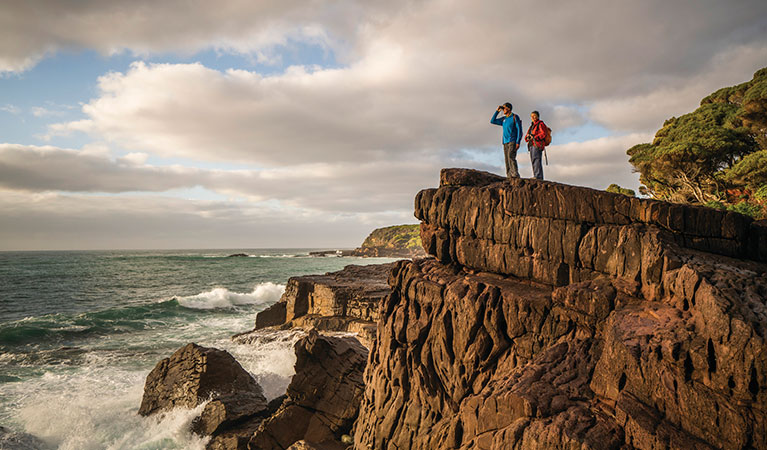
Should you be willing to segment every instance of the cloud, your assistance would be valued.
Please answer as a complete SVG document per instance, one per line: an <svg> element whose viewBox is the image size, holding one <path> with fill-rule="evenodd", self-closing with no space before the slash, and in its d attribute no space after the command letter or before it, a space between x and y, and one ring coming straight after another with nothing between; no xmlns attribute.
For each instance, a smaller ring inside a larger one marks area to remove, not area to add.
<svg viewBox="0 0 767 450"><path fill-rule="evenodd" d="M0 250L32 250L164 248L279 248L314 247L345 248L359 245L371 229L394 223L415 223L414 219L400 213L385 212L370 214L333 215L272 208L266 204L212 201L190 201L171 197L132 195L111 196L50 193L38 194L0 190ZM318 223L329 224L318 233Z"/></svg>
<svg viewBox="0 0 767 450"><path fill-rule="evenodd" d="M632 167L628 162L627 150L634 145L651 141L653 134L641 133L635 133L626 135L613 137L606 137L588 141L558 145L551 145L547 150L550 166L544 166L544 173L546 178L569 184L581 185L598 189L604 189L612 183L636 190L639 185L638 174L632 172Z"/></svg>
<svg viewBox="0 0 767 450"><path fill-rule="evenodd" d="M266 14L257 16L255 23L288 23L290 17L308 25L305 39L333 36L325 41L344 64L338 67L293 66L270 76L247 70L218 71L199 64L134 64L124 73L116 72L100 77L98 96L83 106L84 119L52 125L49 137L81 131L132 151L204 161L233 161L271 167L318 163L356 163L404 159L415 153L451 154L463 149L488 147L496 141L486 124L494 106L509 99L523 117L536 108L556 131L578 126L589 118L614 131L652 131L669 115L684 112L715 87L744 80L764 63L767 45L764 32L767 3L747 0L735 7L721 2L645 2L614 5L594 0L552 7L541 1L534 6L547 11L545 33L522 5L511 3L470 5L460 2L438 0L383 7L362 3L316 4L316 14L307 14L290 1L282 5L258 2ZM189 31L183 19L166 31L155 25L145 39L168 46ZM210 18L186 17L190 24L206 25L195 32L196 40L210 44ZM248 32L242 30L226 44L244 50L249 46ZM226 3L214 16L248 12L243 5ZM128 20L143 16L143 9L132 6ZM235 30L247 25L239 17L231 18ZM87 14L97 17L106 6L98 7ZM358 14L356 26L350 26L352 12Z"/></svg>
<svg viewBox="0 0 767 450"><path fill-rule="evenodd" d="M101 152L60 149L51 146L41 147L0 144L0 187L30 192L62 191L118 194L124 192L163 192L201 187L227 197L245 199L253 202L276 201L285 207L342 214L373 213L377 211L411 211L413 198L417 190L437 184L440 164L434 160L333 165L322 163L299 165L282 169L232 170L218 170L179 166L155 166L146 164L147 154L134 153L118 158L112 158Z"/></svg>
<svg viewBox="0 0 767 450"><path fill-rule="evenodd" d="M17 115L21 113L21 109L13 105L9 104L5 104L5 105L0 106L0 111L3 111L12 114Z"/></svg>
<svg viewBox="0 0 767 450"><path fill-rule="evenodd" d="M387 14L387 8L397 8L397 2L388 2L385 6L354 0L342 0L333 2L285 0L273 1L220 0L214 3L202 0L169 0L161 2L136 0L126 3L121 0L82 0L74 2L61 2L57 0L43 0L33 3L12 0L0 6L0 72L14 72L28 70L44 58L64 50L92 49L106 55L128 51L135 55L142 55L175 52L193 54L199 51L212 49L223 52L248 54L263 62L280 58L274 47L289 46L292 41L308 42L328 48L332 40L350 36L356 27L358 17L383 19Z"/></svg>
<svg viewBox="0 0 767 450"><path fill-rule="evenodd" d="M754 70L754 61L767 61L767 44L760 46L737 47L725 54L718 55L709 62L701 73L688 77L676 77L649 91L636 95L610 98L597 101L592 104L589 113L590 118L613 130L634 131L647 131L659 129L665 120L673 116L680 116L697 108L702 98L723 87L738 84L747 80L748 74Z"/></svg>

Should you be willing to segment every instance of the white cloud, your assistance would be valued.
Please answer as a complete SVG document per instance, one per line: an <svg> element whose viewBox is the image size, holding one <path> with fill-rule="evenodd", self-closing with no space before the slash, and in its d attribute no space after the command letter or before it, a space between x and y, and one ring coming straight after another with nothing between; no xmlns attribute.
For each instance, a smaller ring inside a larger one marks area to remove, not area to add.
<svg viewBox="0 0 767 450"><path fill-rule="evenodd" d="M551 179L559 182L590 187L597 189L604 189L612 183L636 190L639 186L638 174L632 172L632 168L628 163L627 150L634 145L651 141L653 134L641 133L637 133L621 136L601 138L589 141L549 146L547 150L550 166L544 166L544 173L547 179Z"/></svg>
<svg viewBox="0 0 767 450"><path fill-rule="evenodd" d="M647 131L659 129L665 120L672 116L677 116L690 112L698 107L702 98L723 87L738 84L745 81L748 74L754 70L754 62L761 61L760 66L767 60L767 44L761 46L739 47L711 59L702 72L691 77L683 77L667 80L665 84L658 86L652 90L635 95L604 99L594 102L590 109L590 118L612 129L631 131Z"/></svg>
<svg viewBox="0 0 767 450"><path fill-rule="evenodd" d="M21 113L21 109L13 105L9 104L5 104L5 105L0 106L0 111L3 111L12 114L17 115Z"/></svg>
<svg viewBox="0 0 767 450"><path fill-rule="evenodd" d="M415 223L414 219L398 213L351 214L343 216L278 209L262 204L236 202L190 201L171 197L130 195L112 196L49 193L35 194L0 189L0 250L152 248L241 248L316 247L341 248L358 246L372 228L397 223ZM318 223L325 224L321 233L317 232Z"/></svg>
<svg viewBox="0 0 767 450"><path fill-rule="evenodd" d="M123 192L163 192L199 186L229 197L247 199L254 202L275 201L286 207L341 214L374 213L378 211L396 211L400 213L412 211L412 200L417 190L434 185L438 180L439 164L434 160L419 160L406 162L384 162L353 164L332 164L318 163L294 166L289 168L249 170L217 170L178 166L155 166L146 164L147 154L134 153L114 159L98 151L82 151L43 147L0 144L0 187L31 192L54 191L108 193L117 194Z"/></svg>
<svg viewBox="0 0 767 450"><path fill-rule="evenodd" d="M28 70L44 57L63 50L93 49L107 55L128 51L135 55L142 55L175 52L191 54L203 50L250 54L263 63L280 58L274 46L290 45L291 41L311 42L326 47L330 40L348 36L354 32L359 17L386 17L388 8L398 8L395 2L380 5L354 0L343 0L331 2L307 2L292 0L272 1L223 0L215 2L200 0L169 0L161 2L135 0L128 3L121 0L82 0L75 2L61 2L57 0L41 0L32 4L21 1L4 2L0 9L0 72Z"/></svg>

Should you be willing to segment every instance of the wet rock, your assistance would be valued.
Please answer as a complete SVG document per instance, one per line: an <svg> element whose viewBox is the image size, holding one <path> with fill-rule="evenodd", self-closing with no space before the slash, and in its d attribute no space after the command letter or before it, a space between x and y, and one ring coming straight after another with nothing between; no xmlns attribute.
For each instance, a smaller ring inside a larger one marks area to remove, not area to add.
<svg viewBox="0 0 767 450"><path fill-rule="evenodd" d="M251 404L253 413L266 409L266 402L261 388L252 376L227 352L216 349L203 347L190 343L176 351L171 356L159 362L147 377L139 413L144 416L179 407L192 408L211 398L221 400L220 407L227 409L225 405L231 405L232 411L223 415L241 416L240 397L242 402Z"/></svg>
<svg viewBox="0 0 767 450"><path fill-rule="evenodd" d="M262 329L267 327L281 325L286 322L286 302L280 301L258 313L256 317L255 329Z"/></svg>
<svg viewBox="0 0 767 450"><path fill-rule="evenodd" d="M356 339L324 336L312 331L296 344L296 373L288 388L286 397L279 409L260 425L250 441L250 448L287 448L301 440L321 448L345 448L340 441L342 435L348 434L358 413L364 387L362 375L367 360L367 351Z"/></svg>
<svg viewBox="0 0 767 450"><path fill-rule="evenodd" d="M10 430L10 429L0 426L0 449L13 450L44 450L50 448L43 441L32 435L25 433Z"/></svg>

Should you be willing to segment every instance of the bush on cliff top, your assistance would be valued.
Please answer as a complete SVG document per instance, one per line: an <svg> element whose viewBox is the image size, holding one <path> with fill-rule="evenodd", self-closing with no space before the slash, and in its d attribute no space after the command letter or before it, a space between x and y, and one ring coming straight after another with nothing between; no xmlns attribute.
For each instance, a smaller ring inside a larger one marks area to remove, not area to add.
<svg viewBox="0 0 767 450"><path fill-rule="evenodd" d="M765 205L752 195L767 183L767 67L756 72L752 80L738 85L721 89L703 99L699 108L689 114L668 119L656 134L652 143L639 144L629 149L630 162L639 173L642 185L639 192L659 199L683 203L705 204L718 201L733 210L750 212L752 216L765 215ZM744 202L748 204L735 207Z"/></svg>
<svg viewBox="0 0 767 450"><path fill-rule="evenodd" d="M400 225L381 228L375 230L366 238L361 247L364 248L371 248L375 247L384 248L411 249L421 248L420 229L420 224L413 224L411 225Z"/></svg>
<svg viewBox="0 0 767 450"><path fill-rule="evenodd" d="M609 185L606 189L607 192L622 194L631 197L635 197L635 193L633 189L624 188L614 183Z"/></svg>

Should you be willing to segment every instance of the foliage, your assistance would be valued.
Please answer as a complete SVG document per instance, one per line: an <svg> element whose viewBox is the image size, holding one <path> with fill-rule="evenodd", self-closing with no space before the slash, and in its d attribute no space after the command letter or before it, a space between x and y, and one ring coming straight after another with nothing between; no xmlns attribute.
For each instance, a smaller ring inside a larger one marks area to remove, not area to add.
<svg viewBox="0 0 767 450"><path fill-rule="evenodd" d="M753 218L758 219L762 217L763 213L762 209L757 205L750 203L746 201L741 202L727 207L727 210L732 211L749 216Z"/></svg>
<svg viewBox="0 0 767 450"><path fill-rule="evenodd" d="M399 225L376 229L366 238L361 247L363 248L376 247L406 249L420 248L422 246L420 236L420 224L414 224L412 225Z"/></svg>
<svg viewBox="0 0 767 450"><path fill-rule="evenodd" d="M624 188L618 185L613 183L613 184L609 185L606 190L608 192L626 195L631 197L635 197L636 193L632 189Z"/></svg>
<svg viewBox="0 0 767 450"><path fill-rule="evenodd" d="M704 206L715 209L721 210L725 210L728 208L721 202L713 200L712 200L705 203Z"/></svg>
<svg viewBox="0 0 767 450"><path fill-rule="evenodd" d="M656 134L653 142L636 145L627 151L631 163L640 174L641 187L640 193L664 200L687 203L710 204L720 203L739 212L752 212L754 208L762 210L764 206L750 199L749 195L767 183L767 67L756 72L752 80L739 85L720 89L702 100L699 108L685 115L668 119ZM738 198L730 198L729 192L739 192ZM738 207L744 199L746 204Z"/></svg>
<svg viewBox="0 0 767 450"><path fill-rule="evenodd" d="M753 197L757 200L760 201L767 201L767 184L766 184L762 186L754 193Z"/></svg>

